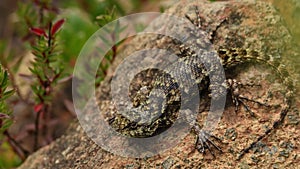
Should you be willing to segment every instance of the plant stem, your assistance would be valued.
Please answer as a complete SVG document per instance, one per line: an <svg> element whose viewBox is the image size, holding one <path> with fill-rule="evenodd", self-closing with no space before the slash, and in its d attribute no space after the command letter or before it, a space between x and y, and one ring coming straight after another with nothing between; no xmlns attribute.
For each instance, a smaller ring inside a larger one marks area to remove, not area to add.
<svg viewBox="0 0 300 169"><path fill-rule="evenodd" d="M22 147L12 136L11 137L7 130L3 132L5 133L4 134L8 139L8 141L11 146L16 154L20 157L23 162L29 154L29 152Z"/></svg>
<svg viewBox="0 0 300 169"><path fill-rule="evenodd" d="M48 130L48 126L50 119L49 109L50 105L48 104L47 103L44 107L43 116L42 134L43 136L46 140L47 144L51 142L52 138L50 138Z"/></svg>
<svg viewBox="0 0 300 169"><path fill-rule="evenodd" d="M35 131L34 135L35 133L34 138L34 151L36 151L39 147L38 143L39 133L39 122L40 116L42 111L38 111L40 112L37 112L37 115L35 121Z"/></svg>

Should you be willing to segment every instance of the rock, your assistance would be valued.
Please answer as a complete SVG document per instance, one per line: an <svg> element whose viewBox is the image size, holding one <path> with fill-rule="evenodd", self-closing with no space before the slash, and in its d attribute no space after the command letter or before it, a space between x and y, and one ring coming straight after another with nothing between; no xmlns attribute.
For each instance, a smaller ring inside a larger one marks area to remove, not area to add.
<svg viewBox="0 0 300 169"><path fill-rule="evenodd" d="M240 151L251 144L260 135L278 118L282 101L284 96L277 87L283 86L275 78L271 78L274 71L262 65L249 65L235 68L228 76L232 76L244 83L250 82L259 83L259 86L248 86L241 90L242 94L260 99L269 100L269 104L278 104L277 108L267 108L250 104L256 117L252 117L242 108L235 114L234 106L229 104L224 111L222 119L214 132L216 136L222 138L222 143L219 143L223 151L214 158L208 153L204 155L194 149L195 138L193 134L188 135L175 147L161 154L151 157L140 159L122 157L106 151L92 141L85 133L77 121L72 124L66 134L51 144L39 150L28 158L19 169L58 168L237 168L268 168L272 167L283 168L295 168L300 165L299 154L299 149L288 146L279 146L283 142L287 142L294 147L299 147L299 123L290 124L285 123L275 131L271 132L269 136L261 141L264 146L271 150L275 149L280 151L272 151L272 155L263 151L249 151L239 162L236 158ZM230 48L238 47L256 49L268 54L282 58L283 62L294 53L291 45L292 37L282 22L282 18L270 4L254 0L240 1L223 1L211 2L203 0L196 1L188 0L181 0L166 12L183 17L187 14L195 20L194 5L198 6L200 12L206 23L203 29L209 33L214 30L212 41L215 49L223 47ZM152 35L148 36L137 36L126 47L123 53L124 57L134 51L148 47L159 47L170 43ZM110 89L109 81L111 77L107 77L99 87L98 100L100 106L108 111L111 107L108 93ZM111 68L110 72L114 71L123 58L119 57ZM234 134L227 138L225 137L226 129L234 129ZM298 99L293 107L300 105ZM266 93L270 93L269 97L265 97ZM201 113L203 119L206 113ZM93 107L88 107L91 111L93 111ZM290 111L288 115L292 113L297 111ZM284 156L283 162L281 156ZM227 21L223 22L226 17Z"/></svg>

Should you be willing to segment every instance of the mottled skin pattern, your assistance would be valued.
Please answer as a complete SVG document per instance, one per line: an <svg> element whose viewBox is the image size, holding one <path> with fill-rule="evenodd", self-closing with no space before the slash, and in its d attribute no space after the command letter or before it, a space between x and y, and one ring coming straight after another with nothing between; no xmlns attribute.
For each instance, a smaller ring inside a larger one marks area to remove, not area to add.
<svg viewBox="0 0 300 169"><path fill-rule="evenodd" d="M127 112L137 118L130 120L119 114L109 119L109 123L119 132L125 135L136 137L148 137L159 134L170 127L178 117L178 111L180 107L180 92L185 92L179 90L179 86L171 76L161 71L152 69L140 73L134 80L147 82L139 87L131 90L131 94L132 102L135 107L139 107L146 111L154 120L146 123L141 121L138 109ZM207 95L207 99L213 98L216 99L220 98L228 92L233 103L236 107L237 112L241 104L252 115L251 109L246 102L255 102L262 106L268 106L268 104L249 99L239 94L238 88L244 85L233 79L221 79L218 83L213 86L209 84L208 75L217 70L215 66L217 64L214 60L209 61L210 65L205 67L197 58L196 52L199 47L203 47L203 44L194 44L190 46L179 44L178 47L180 52L177 54L180 58L180 62L189 66L194 77L189 77L196 81L200 95ZM240 152L239 159L252 148L261 140L282 124L289 109L293 91L292 83L287 72L278 60L262 52L251 49L233 48L219 48L217 52L225 71L235 66L249 62L255 62L268 65L274 70L282 82L286 87L286 92L285 99L282 104L282 108L279 119L274 122L271 128L267 129L265 133L257 138L258 139ZM196 147L200 152L205 153L207 148L215 157L213 149L216 149L220 152L222 152L221 148L214 142L220 140L209 133L212 131L205 131L201 129L202 125L197 122L193 124L193 130L196 135ZM198 9L195 8L197 19L193 20L187 14L186 17L188 19L201 30L205 22L200 16ZM149 100L151 90L155 88L162 90L164 97L159 95L151 94L155 99ZM213 43L215 31L218 29L219 24L215 29L210 31L207 38ZM177 74L184 74L184 71L179 68ZM215 90L219 91L214 95L209 92ZM183 90L188 90L189 86L183 86ZM205 60L210 60L210 56L206 56ZM192 33L197 37L197 31ZM226 21L226 17L220 24ZM200 112L202 110L191 110ZM162 103L165 99L165 104ZM155 117L161 114L161 116Z"/></svg>

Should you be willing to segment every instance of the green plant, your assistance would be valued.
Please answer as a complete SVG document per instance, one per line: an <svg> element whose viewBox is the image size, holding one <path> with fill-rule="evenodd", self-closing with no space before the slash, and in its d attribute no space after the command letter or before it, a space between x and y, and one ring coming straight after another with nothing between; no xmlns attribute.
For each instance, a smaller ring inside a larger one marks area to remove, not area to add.
<svg viewBox="0 0 300 169"><path fill-rule="evenodd" d="M32 52L35 57L34 62L32 62L32 67L30 67L30 70L35 77L36 80L34 84L30 85L36 97L36 104L34 108L34 112L37 113L35 125L36 125L35 148L36 149L38 148L39 126L40 116L43 115L45 121L43 126L44 130L44 135L47 136L47 121L49 121L49 108L51 101L51 95L53 91L53 87L56 86L58 81L61 77L63 71L63 67L59 60L59 56L60 54L56 47L57 47L56 40L56 36L58 31L66 20L62 19L53 24L51 20L46 30L39 28L30 28L30 31L36 35L37 35L37 43L34 45L32 45L33 50Z"/></svg>
<svg viewBox="0 0 300 169"><path fill-rule="evenodd" d="M8 154L14 154L14 160L19 162L13 164L8 162L10 157L5 157L1 155L0 162L0 168L7 168L14 167L24 160L28 155L58 136L53 136L53 126L52 122L62 120L56 115L52 114L56 105L54 103L54 94L60 93L59 85L65 75L72 72L75 60L85 42L96 30L113 21L127 12L124 8L122 2L114 0L105 0L101 1L95 0L60 1L55 3L57 5L65 5L65 9L61 10L54 5L53 0L26 0L22 1L18 1L18 8L16 12L18 18L14 23L14 30L12 30L14 38L23 41L16 46L21 53L17 53L17 50L12 50L11 40L0 39L0 62L6 69L1 69L0 74L0 141L4 148L8 150ZM116 57L124 41L120 41L120 35L126 27L122 27L118 21L107 30L107 36L103 37L104 42L111 43L112 48L106 54L98 70L96 77L96 85L97 87L107 74L108 69ZM20 124L23 128L19 131L9 126L18 119L18 123L23 120L12 117L12 112L6 99L15 92L16 96L8 100L15 105L24 105L26 112L13 112L26 114L25 124ZM28 70L23 61L31 59L31 55L26 55L29 49L34 56L34 58L28 67L32 73L27 73L23 72L24 68ZM135 0L131 0L134 10L140 7L142 3ZM18 83L20 79L26 81L25 85ZM58 98L58 102L63 102L62 98ZM65 79L71 79L70 75ZM28 90L29 84L32 90ZM0 148L0 154L4 151ZM110 41L104 39L109 37ZM70 66L63 66L68 63ZM144 27L140 25L139 29ZM24 137L27 142L23 141Z"/></svg>
<svg viewBox="0 0 300 169"><path fill-rule="evenodd" d="M55 22L58 13L58 9L53 4L51 0L34 0L31 2L23 3L19 3L19 17L23 19L21 23L26 24L29 31L25 35L30 38L25 39L30 45L34 58L29 69L31 71L34 82L30 85L35 97L34 105L33 109L35 114L35 125L34 148L35 151L40 147L39 138L42 138L49 143L52 138L51 134L48 131L48 124L51 117L49 113L51 106L53 92L55 87L57 86L58 80L62 78L63 69L62 58L58 43L57 42L57 36L60 29L64 23L66 19L61 19Z"/></svg>
<svg viewBox="0 0 300 169"><path fill-rule="evenodd" d="M8 71L3 68L1 64L0 65L0 147L2 147L3 143L1 140L4 140L5 137L8 141L8 144L12 147L15 153L18 154L21 159L24 159L28 152L21 146L19 144L9 133L8 130L11 125L12 125L13 121L12 112L8 105L6 101L14 94L15 90L13 89L9 89L9 80Z"/></svg>
<svg viewBox="0 0 300 169"><path fill-rule="evenodd" d="M107 10L112 11L112 9L115 9L115 11L118 15L122 16L126 14L125 10L120 1L116 0L101 0L103 1L95 0L78 0L79 4L86 12L90 17L91 20L95 21L96 17L98 16L107 14Z"/></svg>
<svg viewBox="0 0 300 169"><path fill-rule="evenodd" d="M12 123L11 111L6 103L6 101L12 94L13 96L14 90L12 89L8 90L9 81L8 76L8 72L2 68L1 64L0 66L0 133L4 133L9 127Z"/></svg>
<svg viewBox="0 0 300 169"><path fill-rule="evenodd" d="M51 0L31 0L27 1L18 2L18 8L17 13L19 17L19 21L16 25L18 34L22 39L24 43L22 45L26 47L31 47L31 51L34 56L34 59L29 67L32 74L30 75L21 74L32 81L31 88L36 99L29 97L24 98L18 91L20 87L15 82L15 76L19 76L17 72L23 57L10 56L15 52L4 50L6 49L10 50L9 45L10 41L1 41L0 46L0 54L4 56L0 60L7 70L4 70L0 65L0 143L4 143L0 147L0 152L5 151L12 151L20 157L18 159L15 155L13 159L25 160L26 158L32 151L31 149L36 150L44 144L39 143L46 140L48 144L52 139L52 134L48 133L48 129L47 129L50 117L49 113L51 108L52 98L54 92L54 88L57 86L58 82L63 76L63 66L61 59L60 51L61 49L57 42L58 33L65 21L65 19L57 20L58 10L52 3ZM13 94L16 90L8 90L10 85L17 90L17 96L11 101L15 104L27 104L26 109L29 108L34 112L35 119L33 132L29 133L34 140L33 147L25 149L23 147L23 143L17 137L23 134L11 133L10 127L14 120L14 119L11 115L12 112L6 103L7 98ZM3 159L8 157L1 156L5 158L0 158L0 168L12 167L16 165L16 163L9 163L7 159ZM9 85L8 71L10 74L11 84ZM14 59L18 61L12 65L11 63ZM16 67L11 67L13 65Z"/></svg>
<svg viewBox="0 0 300 169"><path fill-rule="evenodd" d="M103 37L105 36L100 37L106 45L113 47L105 54L105 56L100 64L96 76L95 84L97 87L107 74L107 71L109 67L117 56L119 47L124 41L125 40L120 40L120 35L126 28L126 26L122 27L121 26L119 21L117 19L114 23L113 21L117 18L117 16L115 12L115 8L113 8L111 12L107 11L107 13L96 17L96 21L97 25L101 28L107 24L110 23L110 27L106 27L105 26L104 31L108 33L106 34L109 38L111 40L108 40L107 37ZM99 47L99 52L103 53L105 51L102 51ZM113 42L112 43L112 44L109 43Z"/></svg>

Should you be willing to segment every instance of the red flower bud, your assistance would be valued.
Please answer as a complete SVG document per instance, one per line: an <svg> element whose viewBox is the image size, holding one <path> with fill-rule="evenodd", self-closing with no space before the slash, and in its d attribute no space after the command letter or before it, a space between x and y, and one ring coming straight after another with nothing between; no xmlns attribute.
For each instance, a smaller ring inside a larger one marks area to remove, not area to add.
<svg viewBox="0 0 300 169"><path fill-rule="evenodd" d="M6 119L10 118L8 115L0 113L0 119L5 119L6 117Z"/></svg>
<svg viewBox="0 0 300 169"><path fill-rule="evenodd" d="M38 28L30 28L30 31L36 35L41 36L43 36L47 37L47 36L46 32L42 29Z"/></svg>
<svg viewBox="0 0 300 169"><path fill-rule="evenodd" d="M41 103L39 104L34 106L34 112L36 112L36 113L40 111L41 111L42 107L43 109L43 104Z"/></svg>
<svg viewBox="0 0 300 169"><path fill-rule="evenodd" d="M64 23L65 21L65 19L60 19L62 20L58 20L53 26L51 30L51 35L53 35L58 32L58 31Z"/></svg>

